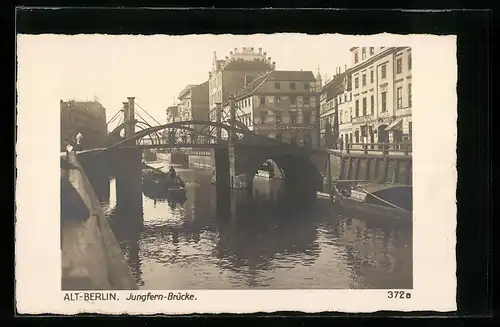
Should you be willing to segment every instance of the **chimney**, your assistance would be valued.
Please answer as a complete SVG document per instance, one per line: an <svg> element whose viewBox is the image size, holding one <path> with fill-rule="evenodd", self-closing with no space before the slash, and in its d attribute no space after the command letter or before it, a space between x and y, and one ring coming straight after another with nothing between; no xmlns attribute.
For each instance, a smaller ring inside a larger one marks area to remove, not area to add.
<svg viewBox="0 0 500 327"><path fill-rule="evenodd" d="M276 66L276 62L272 62L272 64L273 70Z"/></svg>
<svg viewBox="0 0 500 327"><path fill-rule="evenodd" d="M347 71L347 64L345 64L345 71Z"/></svg>
<svg viewBox="0 0 500 327"><path fill-rule="evenodd" d="M231 57L233 54L232 50L230 53Z"/></svg>
<svg viewBox="0 0 500 327"><path fill-rule="evenodd" d="M264 52L263 55L265 58L267 56L267 52Z"/></svg>
<svg viewBox="0 0 500 327"><path fill-rule="evenodd" d="M238 49L236 48L234 48L234 52L236 53Z"/></svg>
<svg viewBox="0 0 500 327"><path fill-rule="evenodd" d="M259 50L259 54L262 54L262 48L257 49Z"/></svg>

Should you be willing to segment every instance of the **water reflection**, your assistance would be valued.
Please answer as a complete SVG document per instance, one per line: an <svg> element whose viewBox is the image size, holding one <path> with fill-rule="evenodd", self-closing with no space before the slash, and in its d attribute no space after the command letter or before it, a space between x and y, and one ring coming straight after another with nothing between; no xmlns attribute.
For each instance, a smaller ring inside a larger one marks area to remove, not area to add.
<svg viewBox="0 0 500 327"><path fill-rule="evenodd" d="M211 289L252 288L412 288L412 267L411 226L396 226L391 222L370 222L361 218L344 216L326 201L304 200L303 195L292 192L277 181L256 178L251 198L247 192L239 190L221 190L210 184L211 172L192 169L177 169L186 184L186 198L181 201L173 202L164 197L144 192L142 214L136 215L113 209L114 186L111 186L110 201L103 204L115 234L120 243L135 277L142 289Z"/></svg>

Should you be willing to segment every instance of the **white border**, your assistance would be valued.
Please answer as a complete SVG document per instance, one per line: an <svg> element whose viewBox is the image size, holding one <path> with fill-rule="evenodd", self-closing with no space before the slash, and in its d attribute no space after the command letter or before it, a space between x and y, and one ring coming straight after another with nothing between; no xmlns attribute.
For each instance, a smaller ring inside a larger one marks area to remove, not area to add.
<svg viewBox="0 0 500 327"><path fill-rule="evenodd" d="M68 314L83 312L147 314L160 313L176 314L229 312L233 313L270 312L285 310L308 312L334 311L343 312L371 312L381 310L413 311L417 310L456 311L456 256L455 252L456 204L456 133L457 107L456 84L457 79L456 36L449 36L380 34L369 36L340 36L346 44L360 45L365 44L390 46L407 45L412 47L413 68L413 119L414 124L413 161L414 187L414 288L410 299L400 300L388 299L386 290L298 290L190 291L197 297L197 301L101 302L64 302L60 286L61 279L59 237L59 110L38 110L59 106L59 99L47 97L51 76L28 78L30 65L43 65L43 62L23 62L23 51L28 46L30 38L43 36L18 37L19 61L18 90L19 94L18 113L17 165L18 175L16 194L17 215L16 228L16 300L18 313L57 313ZM121 292L123 299L129 292Z"/></svg>

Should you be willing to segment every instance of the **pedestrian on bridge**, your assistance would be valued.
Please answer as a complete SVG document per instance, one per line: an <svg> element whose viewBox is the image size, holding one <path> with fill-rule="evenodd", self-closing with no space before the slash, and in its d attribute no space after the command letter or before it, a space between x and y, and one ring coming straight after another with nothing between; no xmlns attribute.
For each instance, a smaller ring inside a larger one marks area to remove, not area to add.
<svg viewBox="0 0 500 327"><path fill-rule="evenodd" d="M76 136L77 147L79 151L80 149L81 151L82 143L83 136L81 132L77 132L79 133Z"/></svg>

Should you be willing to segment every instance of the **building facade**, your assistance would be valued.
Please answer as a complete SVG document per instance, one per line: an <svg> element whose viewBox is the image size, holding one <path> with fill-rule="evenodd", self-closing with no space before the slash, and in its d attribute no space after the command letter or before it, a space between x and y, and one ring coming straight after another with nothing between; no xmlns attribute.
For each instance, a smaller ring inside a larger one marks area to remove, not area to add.
<svg viewBox="0 0 500 327"><path fill-rule="evenodd" d="M178 105L172 105L174 106L169 106L166 110L166 122L169 123L180 121L182 120L182 118L179 114L180 110Z"/></svg>
<svg viewBox="0 0 500 327"><path fill-rule="evenodd" d="M347 71L341 72L340 67L337 67L337 71L333 77L322 89L320 93L320 132L321 146L333 146L330 144L326 144L328 139L328 133L333 133L332 128L338 128L339 137L343 137L351 132L352 127L350 123L349 110L351 103L351 90L350 73ZM338 127L334 127L336 114L338 121ZM330 132L326 130L330 128Z"/></svg>
<svg viewBox="0 0 500 327"><path fill-rule="evenodd" d="M179 110L178 114L183 121L192 120L209 120L209 82L207 81L203 83L198 85L189 85L184 88L180 93L178 97L179 102L178 107Z"/></svg>
<svg viewBox="0 0 500 327"><path fill-rule="evenodd" d="M238 119L256 133L296 145L318 147L319 141L319 94L316 90L316 79L312 71L279 71L273 70L253 80L235 94Z"/></svg>
<svg viewBox="0 0 500 327"><path fill-rule="evenodd" d="M412 110L411 91L411 47L355 47L351 48L352 60L351 76L352 80L352 99L353 103L352 124L353 143L397 143L407 140L411 140L412 129L411 114Z"/></svg>
<svg viewBox="0 0 500 327"><path fill-rule="evenodd" d="M229 95L235 93L253 80L275 68L275 64L260 47L257 51L252 47L244 47L240 49L236 48L223 59L218 59L215 51L213 60L212 69L209 73L208 97L209 107L211 110L210 120L216 121L215 108L217 104L226 104L229 100Z"/></svg>
<svg viewBox="0 0 500 327"><path fill-rule="evenodd" d="M106 146L108 137L106 114L106 110L102 104L97 100L91 101L76 101L72 100L66 101L60 100L60 109L61 117L60 125L61 133L61 151L64 151L69 140L75 140L76 135L80 132L83 136L82 145L83 148L98 148Z"/></svg>

